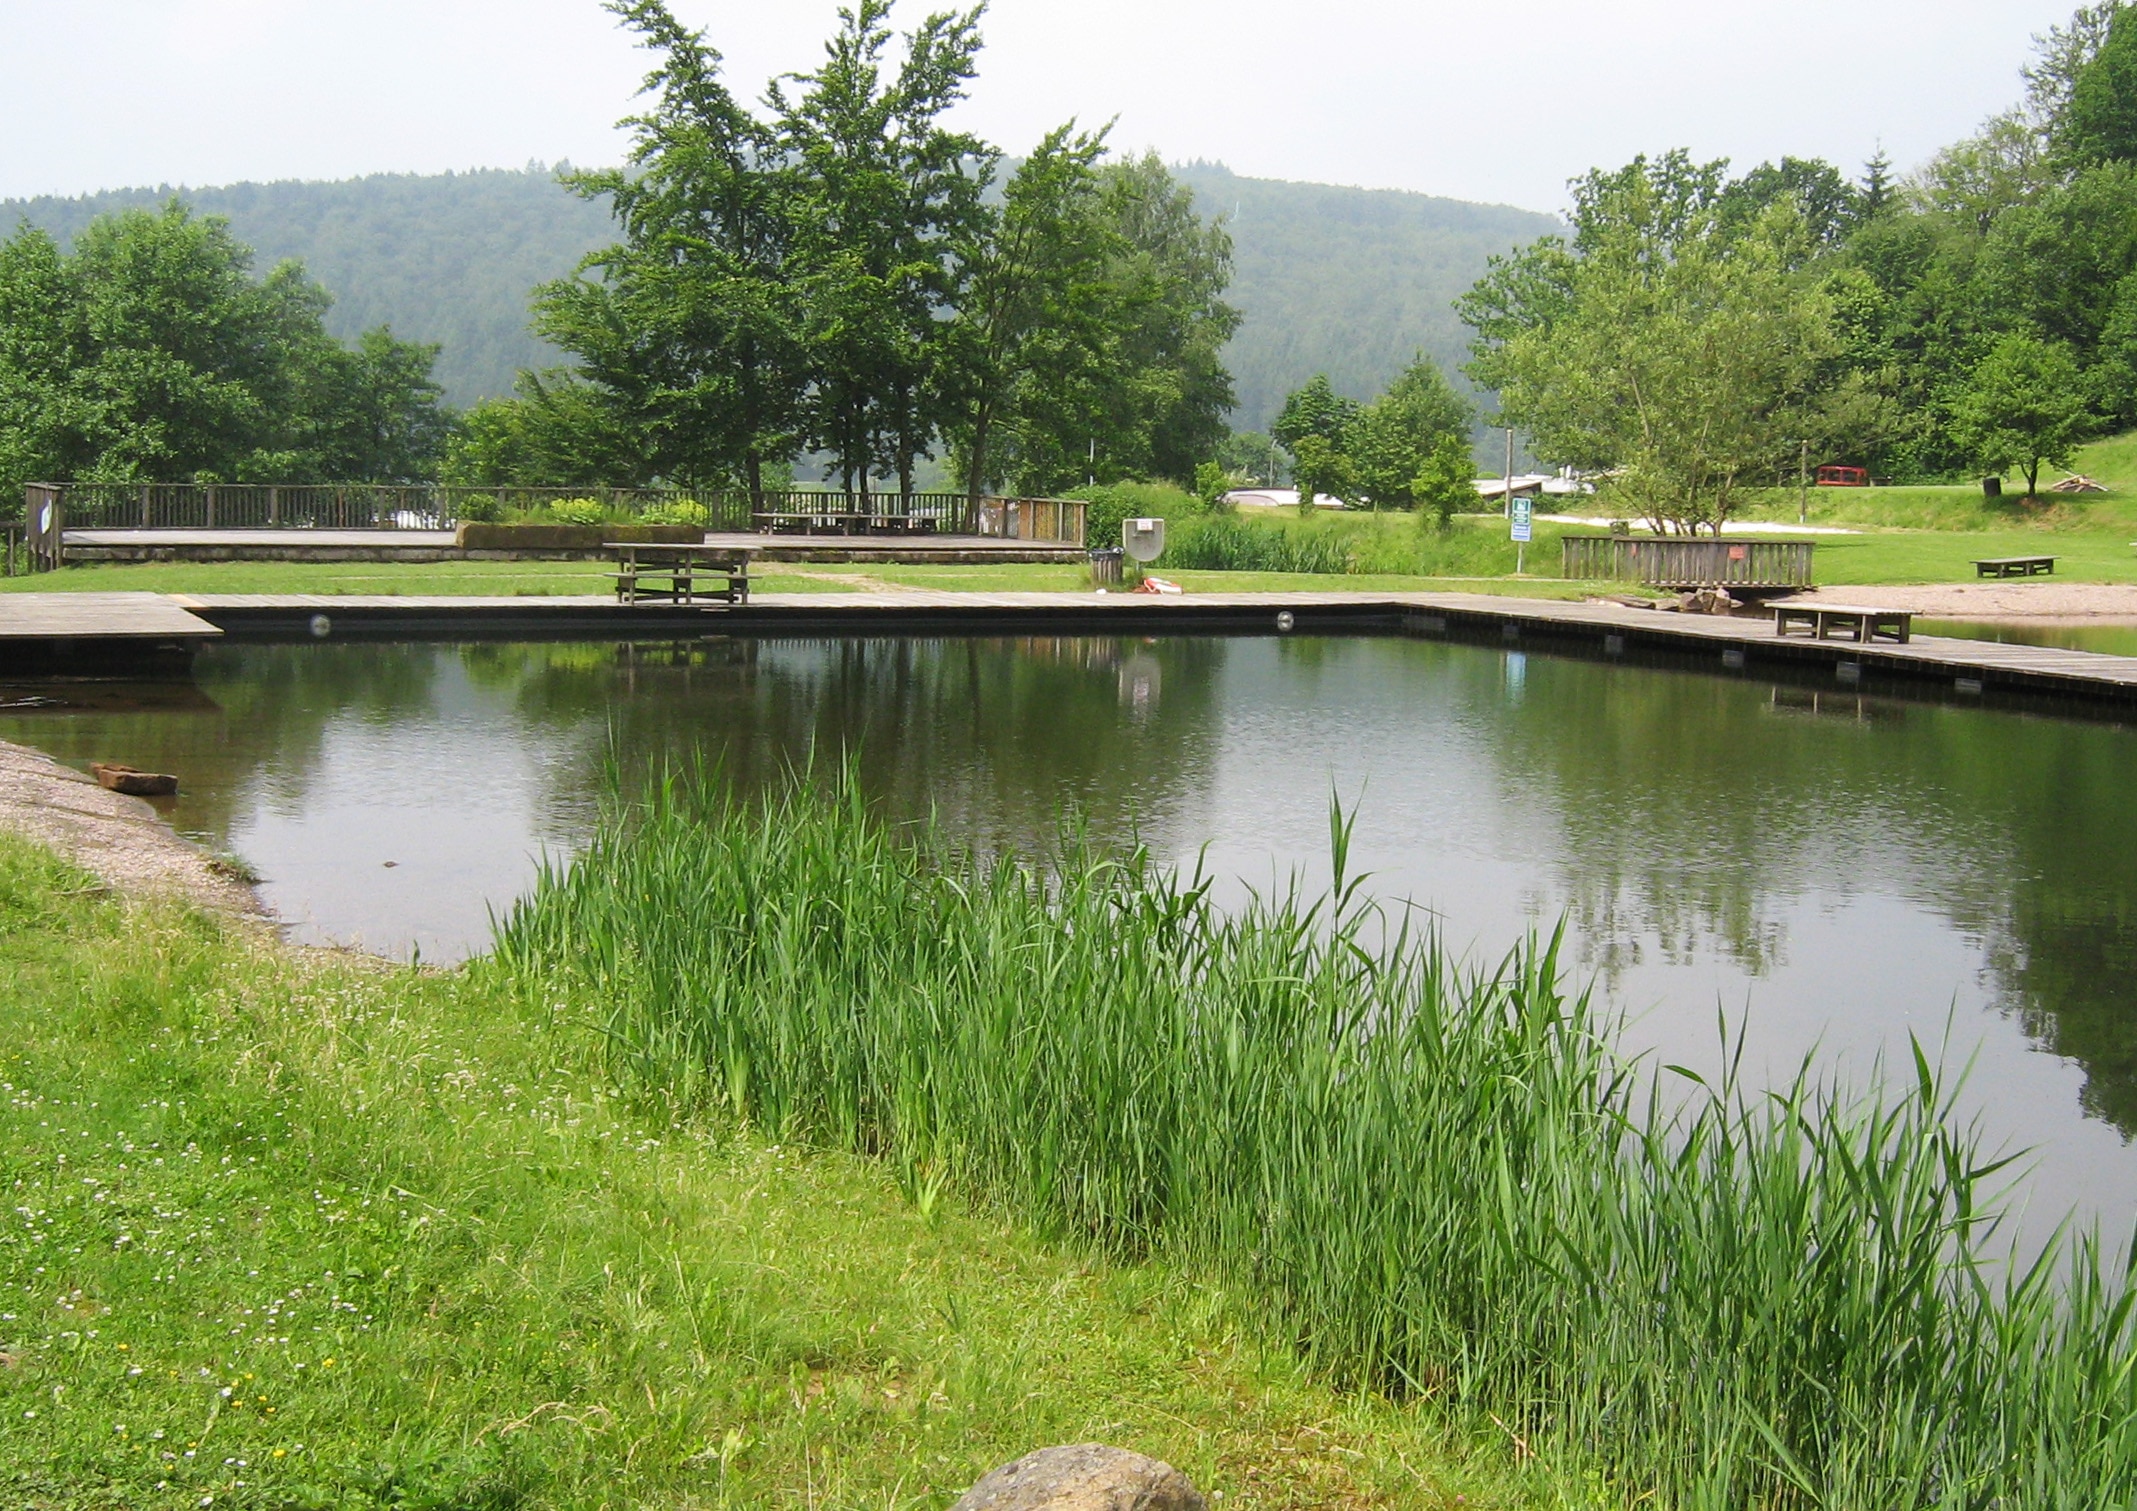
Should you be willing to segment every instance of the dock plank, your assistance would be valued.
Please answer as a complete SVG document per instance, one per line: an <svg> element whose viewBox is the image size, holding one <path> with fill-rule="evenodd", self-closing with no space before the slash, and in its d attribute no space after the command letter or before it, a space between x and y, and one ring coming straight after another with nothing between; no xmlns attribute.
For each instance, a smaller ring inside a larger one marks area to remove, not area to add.
<svg viewBox="0 0 2137 1511"><path fill-rule="evenodd" d="M147 592L79 593L0 593L0 640L98 639L209 639L223 634L221 630L168 595Z"/></svg>

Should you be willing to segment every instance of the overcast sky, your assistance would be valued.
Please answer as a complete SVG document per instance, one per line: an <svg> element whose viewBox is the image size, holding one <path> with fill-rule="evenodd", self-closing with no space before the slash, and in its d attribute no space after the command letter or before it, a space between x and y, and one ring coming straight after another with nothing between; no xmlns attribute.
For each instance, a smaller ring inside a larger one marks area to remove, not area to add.
<svg viewBox="0 0 2137 1511"><path fill-rule="evenodd" d="M1852 171L1879 143L1906 168L2017 98L2031 36L2068 16L2070 0L1124 0L995 0L983 25L989 43L964 123L1014 152L1063 119L1117 120L1116 144L1226 162L1240 174L1408 189L1549 210L1564 205L1563 182L1586 168L1676 146L1746 165L1785 153L1827 157ZM647 63L594 0L0 0L0 197L162 183L188 184L617 159L624 110ZM680 15L707 28L740 92L754 97L771 74L811 67L834 20L837 0L673 0ZM929 0L905 0L897 16L910 26Z"/></svg>

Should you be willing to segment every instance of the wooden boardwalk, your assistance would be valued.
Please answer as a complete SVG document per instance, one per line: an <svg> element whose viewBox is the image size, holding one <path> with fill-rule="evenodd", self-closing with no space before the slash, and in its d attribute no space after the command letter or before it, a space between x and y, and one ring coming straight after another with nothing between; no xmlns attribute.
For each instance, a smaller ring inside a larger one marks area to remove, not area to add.
<svg viewBox="0 0 2137 1511"><path fill-rule="evenodd" d="M121 529L67 529L64 537L68 558L74 561L227 560L433 562L553 558L562 555L599 560L605 552L461 550L452 530L392 529ZM1030 563L1082 563L1086 553L1081 546L973 535L861 536L714 532L705 538L709 547L754 547L760 562L984 565Z"/></svg>
<svg viewBox="0 0 2137 1511"><path fill-rule="evenodd" d="M170 596L148 592L72 593L0 593L0 642L28 640L201 640L216 637L223 632Z"/></svg>
<svg viewBox="0 0 2137 1511"><path fill-rule="evenodd" d="M1157 596L1123 593L974 593L900 590L871 592L759 594L740 606L619 605L611 596L521 596L0 594L0 654L9 640L128 638L196 642L223 632L263 639L311 636L538 638L558 633L586 636L745 634L760 635L1286 633L1447 635L1613 656L1642 652L1726 671L1784 667L1841 682L1928 685L1959 693L2014 692L2137 705L2137 658L1986 641L1920 636L1905 644L1839 642L1777 637L1769 618L1722 618L1632 609L1618 605L1450 593L1282 593Z"/></svg>

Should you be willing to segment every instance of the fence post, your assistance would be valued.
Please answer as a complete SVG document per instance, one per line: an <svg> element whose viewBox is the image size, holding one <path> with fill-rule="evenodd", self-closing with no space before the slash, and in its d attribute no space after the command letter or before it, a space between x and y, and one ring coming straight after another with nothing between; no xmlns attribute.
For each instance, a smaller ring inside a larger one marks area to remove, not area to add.
<svg viewBox="0 0 2137 1511"><path fill-rule="evenodd" d="M269 502L268 519L270 527L278 527L280 522L280 486L270 486L269 493Z"/></svg>

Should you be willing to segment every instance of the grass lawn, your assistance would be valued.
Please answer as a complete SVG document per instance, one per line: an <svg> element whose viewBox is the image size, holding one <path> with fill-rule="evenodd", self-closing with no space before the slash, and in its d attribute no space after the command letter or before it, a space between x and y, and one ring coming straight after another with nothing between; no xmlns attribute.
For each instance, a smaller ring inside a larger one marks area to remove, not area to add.
<svg viewBox="0 0 2137 1511"><path fill-rule="evenodd" d="M142 591L208 594L405 594L529 596L607 593L609 584L599 564L566 562L492 563L234 563L85 564L58 572L0 580L0 591ZM752 577L757 592L847 592L896 587L978 592L1090 592L1088 577L1083 567L1046 564L987 566L914 566L828 564L821 566L772 565ZM1164 573L1194 592L1312 592L1467 591L1567 596L1577 587L1559 580L1405 575L1179 571Z"/></svg>
<svg viewBox="0 0 2137 1511"><path fill-rule="evenodd" d="M1424 1408L1331 1392L1257 1335L1230 1294L1157 1267L1110 1264L944 1198L910 1203L882 1165L678 1123L663 1104L628 1101L604 1079L594 1029L462 972L420 972L287 949L171 909L122 903L39 850L0 834L0 1009L12 1029L0 1054L0 1170L11 1215L0 1229L0 1503L41 1508L943 1506L988 1467L1044 1443L1102 1439L1169 1458L1229 1506L1568 1505L1571 1491L1495 1443L1465 1456Z"/></svg>

